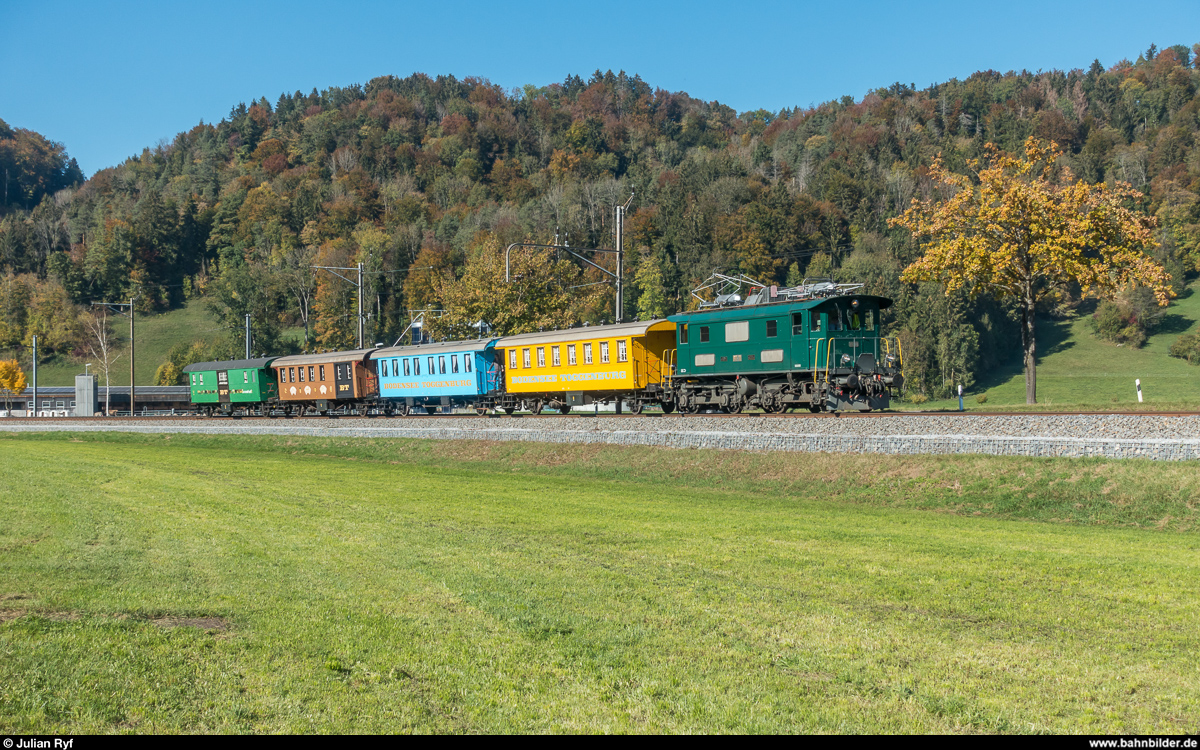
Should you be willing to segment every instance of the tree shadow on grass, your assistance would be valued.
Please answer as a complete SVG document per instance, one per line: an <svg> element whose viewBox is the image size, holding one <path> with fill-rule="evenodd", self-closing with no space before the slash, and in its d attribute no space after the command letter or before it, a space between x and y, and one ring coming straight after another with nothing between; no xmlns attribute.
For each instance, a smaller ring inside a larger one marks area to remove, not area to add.
<svg viewBox="0 0 1200 750"><path fill-rule="evenodd" d="M1196 321L1194 319L1175 313L1163 315L1159 320L1150 335L1165 334L1181 334L1186 332L1192 328Z"/></svg>
<svg viewBox="0 0 1200 750"><path fill-rule="evenodd" d="M1075 319L1058 320L1042 318L1037 323L1036 331L1037 365L1041 366L1047 356L1069 350L1077 344L1071 339L1071 329ZM988 373L980 375L973 389L982 392L1004 384L1014 378L1022 375L1024 371L1023 355L1018 342L1013 358Z"/></svg>

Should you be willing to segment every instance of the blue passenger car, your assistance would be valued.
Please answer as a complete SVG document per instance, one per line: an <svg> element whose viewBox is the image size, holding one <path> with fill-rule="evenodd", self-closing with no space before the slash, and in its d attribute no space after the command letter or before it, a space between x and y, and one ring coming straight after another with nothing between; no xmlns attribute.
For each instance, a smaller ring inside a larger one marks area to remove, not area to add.
<svg viewBox="0 0 1200 750"><path fill-rule="evenodd" d="M407 415L416 407L423 407L430 413L440 408L473 407L483 413L482 398L502 387L503 377L495 361L494 348L495 338L467 342L448 342L378 349L370 357L379 385L379 395L385 405L385 410Z"/></svg>

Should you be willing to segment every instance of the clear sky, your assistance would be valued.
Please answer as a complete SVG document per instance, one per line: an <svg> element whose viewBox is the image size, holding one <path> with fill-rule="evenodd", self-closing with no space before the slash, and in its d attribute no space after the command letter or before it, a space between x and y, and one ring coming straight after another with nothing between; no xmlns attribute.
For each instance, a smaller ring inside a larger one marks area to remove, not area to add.
<svg viewBox="0 0 1200 750"><path fill-rule="evenodd" d="M859 98L872 89L898 81L922 87L982 69L1004 71L1085 68L1097 57L1106 67L1125 57L1134 59L1152 43L1163 46L1200 43L1200 0L944 2L647 2L572 3L556 2L273 2L108 2L0 0L0 117L13 126L32 129L63 143L89 176L202 121L218 122L239 102L266 96L272 103L283 92L365 82L378 75L421 73L484 77L506 88L560 82L568 75L611 69L639 74L649 85L724 103L740 111L813 105L848 94Z"/></svg>

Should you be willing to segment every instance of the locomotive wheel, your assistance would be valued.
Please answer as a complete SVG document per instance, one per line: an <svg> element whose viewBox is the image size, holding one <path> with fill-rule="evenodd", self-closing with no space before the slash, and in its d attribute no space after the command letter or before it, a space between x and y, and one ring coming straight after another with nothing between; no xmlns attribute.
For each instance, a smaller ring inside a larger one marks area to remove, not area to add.
<svg viewBox="0 0 1200 750"><path fill-rule="evenodd" d="M487 407L477 406L475 410L478 416L485 416L488 410Z"/></svg>
<svg viewBox="0 0 1200 750"><path fill-rule="evenodd" d="M502 410L504 410L505 414L510 416L517 410L513 407L506 407Z"/></svg>
<svg viewBox="0 0 1200 750"><path fill-rule="evenodd" d="M631 413L636 415L642 413L644 409L645 405L643 401L639 400L635 400L629 403L629 409Z"/></svg>
<svg viewBox="0 0 1200 750"><path fill-rule="evenodd" d="M669 414L675 411L676 406L674 402L667 401L661 403L661 409L664 414Z"/></svg>
<svg viewBox="0 0 1200 750"><path fill-rule="evenodd" d="M400 403L396 405L396 412L399 416L404 417L409 416L410 412L410 409L407 403Z"/></svg>
<svg viewBox="0 0 1200 750"><path fill-rule="evenodd" d="M560 414L568 414L571 410L571 405L565 403L560 406L559 410Z"/></svg>
<svg viewBox="0 0 1200 750"><path fill-rule="evenodd" d="M535 400L529 405L529 410L532 415L541 415L543 408L543 402L539 399L540 400Z"/></svg>

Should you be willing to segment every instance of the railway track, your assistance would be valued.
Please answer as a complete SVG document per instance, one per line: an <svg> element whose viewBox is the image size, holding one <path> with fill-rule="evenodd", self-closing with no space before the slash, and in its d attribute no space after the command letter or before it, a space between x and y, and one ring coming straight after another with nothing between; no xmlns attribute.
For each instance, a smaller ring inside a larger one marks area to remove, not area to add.
<svg viewBox="0 0 1200 750"><path fill-rule="evenodd" d="M946 411L902 412L888 411L884 412L848 412L772 414L759 412L732 414L718 412L683 415L654 413L630 414L599 413L549 414L489 414L481 416L473 413L411 415L405 417L376 415L305 415L277 416L240 415L207 417L199 415L162 415L110 417L11 417L0 419L0 424L103 424L211 422L261 421L270 422L304 421L325 422L353 419L364 419L401 423L469 418L506 421L535 420L589 420L598 418L645 419L653 421L697 418L704 419L740 419L759 418L793 420L857 419L881 419L893 417L1050 417L1102 416L1181 417L1200 416L1200 411L1065 411L1061 412L977 411Z"/></svg>

